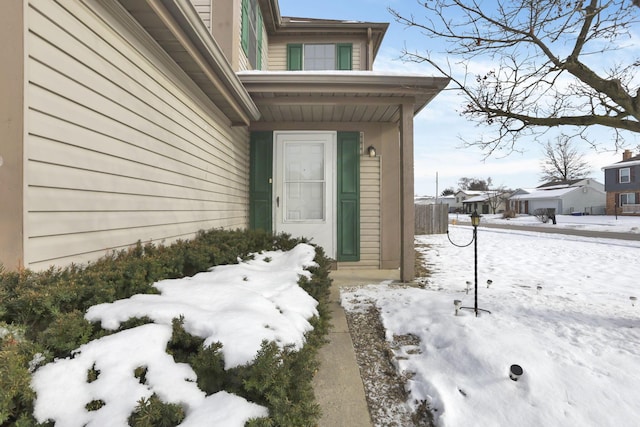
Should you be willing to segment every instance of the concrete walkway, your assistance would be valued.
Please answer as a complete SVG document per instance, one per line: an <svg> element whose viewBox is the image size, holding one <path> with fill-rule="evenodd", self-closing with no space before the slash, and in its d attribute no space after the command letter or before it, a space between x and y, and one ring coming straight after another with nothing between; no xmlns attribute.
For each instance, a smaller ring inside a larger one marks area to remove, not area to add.
<svg viewBox="0 0 640 427"><path fill-rule="evenodd" d="M314 392L322 410L322 417L317 427L372 427L367 405L362 381L344 311L340 304L340 287L379 283L386 280L399 280L399 270L337 270L331 272L330 276L333 280L330 299L330 308L332 312L332 327L328 337L329 341L319 352L320 368L314 379Z"/></svg>

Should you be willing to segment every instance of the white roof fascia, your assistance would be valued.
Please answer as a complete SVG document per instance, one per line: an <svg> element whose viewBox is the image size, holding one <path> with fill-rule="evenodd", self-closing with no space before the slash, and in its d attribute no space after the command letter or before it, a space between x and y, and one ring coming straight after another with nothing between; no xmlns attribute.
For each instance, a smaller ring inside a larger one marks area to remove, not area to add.
<svg viewBox="0 0 640 427"><path fill-rule="evenodd" d="M636 160L636 161L619 162L611 165L602 167L601 170L604 170L618 168L623 168L627 167L640 165L640 160Z"/></svg>

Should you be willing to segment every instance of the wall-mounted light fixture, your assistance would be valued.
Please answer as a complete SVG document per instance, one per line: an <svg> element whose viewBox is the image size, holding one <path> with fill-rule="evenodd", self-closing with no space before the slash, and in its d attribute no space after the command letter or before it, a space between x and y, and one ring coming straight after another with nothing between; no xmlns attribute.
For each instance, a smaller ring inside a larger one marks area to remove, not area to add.
<svg viewBox="0 0 640 427"><path fill-rule="evenodd" d="M376 155L376 150L374 146L369 146L367 150L368 152L369 157L375 157Z"/></svg>

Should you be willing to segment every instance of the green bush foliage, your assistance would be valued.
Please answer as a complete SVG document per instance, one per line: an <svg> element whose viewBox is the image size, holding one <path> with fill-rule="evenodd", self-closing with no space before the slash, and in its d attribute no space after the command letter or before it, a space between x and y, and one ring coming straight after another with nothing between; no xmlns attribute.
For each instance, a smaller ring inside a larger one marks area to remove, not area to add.
<svg viewBox="0 0 640 427"><path fill-rule="evenodd" d="M141 399L133 414L129 417L129 425L133 427L171 427L176 426L184 420L185 415L182 407L176 404L164 403L154 394L148 399Z"/></svg>
<svg viewBox="0 0 640 427"><path fill-rule="evenodd" d="M251 253L269 250L290 250L302 241L283 234L275 236L261 231L233 231L212 230L200 232L193 240L180 240L171 245L138 244L127 250L112 253L97 261L84 266L72 265L66 268L51 268L42 272L29 271L7 272L0 265L0 426L38 426L32 415L35 392L30 388L31 374L40 364L68 356L81 345L110 333L84 319L84 312L93 305L130 297L136 294L158 292L150 285L159 280L191 276L217 265L237 263L238 259L247 260ZM274 343L264 342L260 352L252 364L225 371L220 343L203 348L203 340L185 333L181 319L174 319L172 339L167 349L176 361L189 363L197 374L199 386L207 395L223 390L242 396L251 401L268 407L270 417L249 421L250 426L312 426L317 424L319 409L314 399L311 384L313 374L317 367L315 359L317 350L324 342L329 326L328 298L330 285L329 272L330 261L318 247L315 260L318 266L311 268L312 278L301 277L299 284L319 302L319 316L311 320L314 330L307 334L307 344L297 352L290 348L281 349ZM184 417L184 409L177 405L166 404L153 396L140 402L129 421L132 426L176 426ZM147 317L126 321L119 330L151 322ZM136 373L143 382L146 367L140 367ZM101 402L95 401L91 409L99 409Z"/></svg>
<svg viewBox="0 0 640 427"><path fill-rule="evenodd" d="M0 322L0 426L11 425L21 426L34 425L31 415L33 408L33 401L35 394L30 387L31 374L37 367L39 362L44 360L43 350L39 345L24 338L24 331L15 326Z"/></svg>
<svg viewBox="0 0 640 427"><path fill-rule="evenodd" d="M97 325L93 325L84 318L84 313L78 310L74 310L69 312L58 315L48 327L40 335L39 340L48 350L55 357L64 357L80 346L89 342L96 334Z"/></svg>

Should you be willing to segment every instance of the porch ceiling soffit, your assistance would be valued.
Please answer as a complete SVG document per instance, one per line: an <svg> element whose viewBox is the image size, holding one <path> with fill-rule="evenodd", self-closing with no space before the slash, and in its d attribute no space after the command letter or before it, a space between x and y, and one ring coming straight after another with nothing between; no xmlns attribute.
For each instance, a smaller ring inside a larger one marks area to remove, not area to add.
<svg viewBox="0 0 640 427"><path fill-rule="evenodd" d="M440 92L447 86L449 80L445 78L422 76L389 74L374 72L301 72L242 72L237 74L261 112L260 122L300 121L305 122L398 122L400 118L401 103L409 103L413 105L413 115L417 114Z"/></svg>
<svg viewBox="0 0 640 427"><path fill-rule="evenodd" d="M197 85L230 120L235 125L247 125L253 120L257 120L260 113L231 67L223 53L207 29L189 0L118 0L123 7Z"/></svg>

